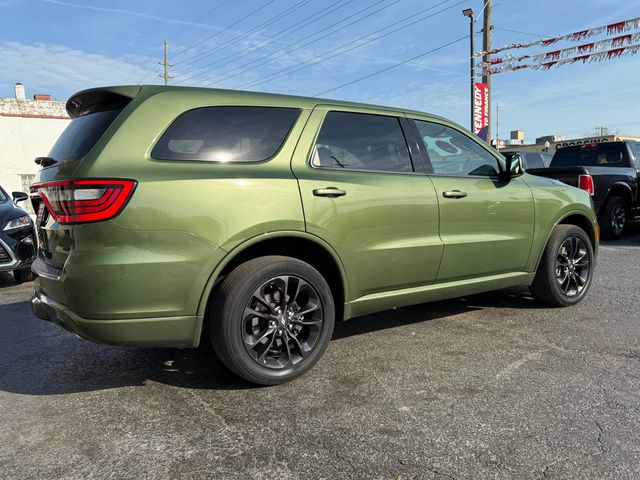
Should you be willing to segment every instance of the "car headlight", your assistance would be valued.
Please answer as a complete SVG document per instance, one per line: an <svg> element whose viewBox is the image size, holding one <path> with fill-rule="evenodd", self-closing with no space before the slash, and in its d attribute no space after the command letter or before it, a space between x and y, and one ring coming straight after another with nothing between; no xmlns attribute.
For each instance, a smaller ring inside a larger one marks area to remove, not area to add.
<svg viewBox="0 0 640 480"><path fill-rule="evenodd" d="M23 216L19 217L9 221L5 226L3 230L4 231L12 230L22 228L31 224L31 220L28 214Z"/></svg>

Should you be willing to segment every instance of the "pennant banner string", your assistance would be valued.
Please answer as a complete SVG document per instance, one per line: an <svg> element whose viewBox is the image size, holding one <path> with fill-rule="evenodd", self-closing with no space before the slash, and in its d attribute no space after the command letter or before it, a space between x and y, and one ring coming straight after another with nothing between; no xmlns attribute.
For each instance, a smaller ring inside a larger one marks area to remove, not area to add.
<svg viewBox="0 0 640 480"><path fill-rule="evenodd" d="M625 32L632 30L640 29L640 17L637 18L615 23L600 27L584 30L546 39L534 41L527 43L515 43L508 45L489 51L482 51L474 53L474 57L497 54L503 51L514 49L528 48L534 46L542 46L546 47L561 41L580 41L606 32L608 36Z"/></svg>
<svg viewBox="0 0 640 480"><path fill-rule="evenodd" d="M508 55L504 57L491 59L491 62L482 62L477 65L484 68L506 63L520 62L526 60L532 60L536 62L552 61L593 52L606 49L616 48L640 42L640 33L628 34L612 38L555 51L534 55L524 55L518 56L512 55Z"/></svg>
<svg viewBox="0 0 640 480"><path fill-rule="evenodd" d="M485 69L478 76L486 74L492 75L524 69L544 70L548 70L554 67L558 67L579 62L584 63L590 62L591 63L606 61L625 56L637 55L640 51L640 44L630 45L630 46L615 48L603 51L581 55L573 57L547 61L541 63L519 64L515 64L512 62L506 62L496 67Z"/></svg>

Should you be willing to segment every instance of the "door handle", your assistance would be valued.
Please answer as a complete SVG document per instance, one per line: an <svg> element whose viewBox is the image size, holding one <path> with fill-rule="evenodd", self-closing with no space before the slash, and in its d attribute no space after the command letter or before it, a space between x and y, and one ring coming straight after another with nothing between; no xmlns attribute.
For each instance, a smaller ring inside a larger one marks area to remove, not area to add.
<svg viewBox="0 0 640 480"><path fill-rule="evenodd" d="M346 191L339 189L335 187L328 187L324 188L313 189L313 195L318 197L322 197L335 198L340 197L346 195Z"/></svg>
<svg viewBox="0 0 640 480"><path fill-rule="evenodd" d="M467 197L467 193L458 190L454 190L452 191L447 191L443 192L443 196L446 198L453 198L458 199L462 198Z"/></svg>

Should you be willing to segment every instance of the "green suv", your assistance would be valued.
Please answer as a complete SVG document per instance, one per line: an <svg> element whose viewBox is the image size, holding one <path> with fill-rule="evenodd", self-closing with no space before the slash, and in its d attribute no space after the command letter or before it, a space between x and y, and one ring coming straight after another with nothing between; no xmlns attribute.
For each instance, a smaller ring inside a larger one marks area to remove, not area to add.
<svg viewBox="0 0 640 480"><path fill-rule="evenodd" d="M519 285L530 286L533 296L550 305L565 306L579 302L589 290L598 247L598 227L588 192L524 173L518 158L506 160L452 121L408 110L290 96L181 87L123 86L83 90L66 103L72 121L47 156L36 159L41 168L30 193L37 216L38 256L32 268L38 276L32 304L35 314L92 341L119 345L193 348L209 336L220 359L233 371L253 383L268 384L284 383L308 371L326 350L336 321L387 309Z"/></svg>

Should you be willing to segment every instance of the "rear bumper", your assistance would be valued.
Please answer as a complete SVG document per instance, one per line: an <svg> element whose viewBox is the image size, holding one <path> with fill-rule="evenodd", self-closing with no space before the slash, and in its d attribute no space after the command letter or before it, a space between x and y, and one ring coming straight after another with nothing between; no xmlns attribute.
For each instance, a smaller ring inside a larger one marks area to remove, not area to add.
<svg viewBox="0 0 640 480"><path fill-rule="evenodd" d="M189 316L167 317L120 319L115 320L107 319L90 319L82 318L67 307L49 298L40 291L36 291L31 301L33 312L38 318L58 324L67 330L85 339L95 342L114 345L145 347L197 347L199 343L203 318L199 316Z"/></svg>

